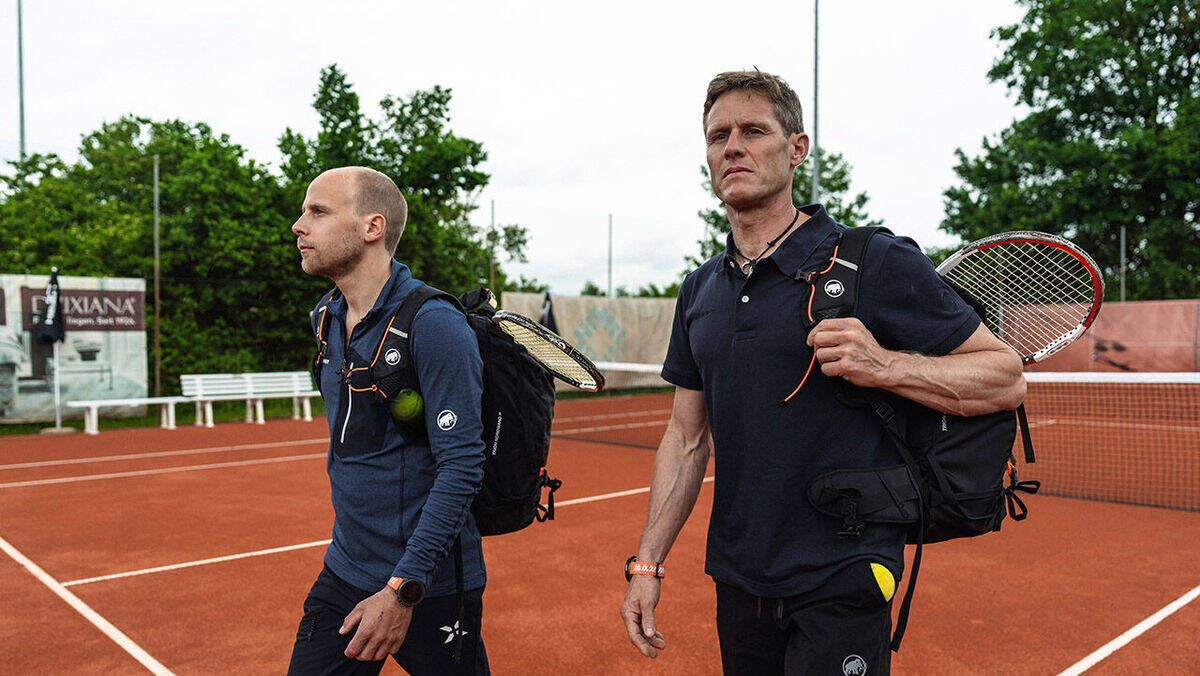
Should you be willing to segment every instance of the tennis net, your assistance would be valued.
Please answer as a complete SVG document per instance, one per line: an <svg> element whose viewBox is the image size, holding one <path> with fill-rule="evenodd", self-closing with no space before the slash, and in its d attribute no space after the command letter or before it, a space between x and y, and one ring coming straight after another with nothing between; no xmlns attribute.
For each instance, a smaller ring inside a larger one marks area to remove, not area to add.
<svg viewBox="0 0 1200 676"><path fill-rule="evenodd" d="M1027 373L1028 393L1025 402L1037 457L1037 463L1021 469L1021 478L1041 480L1044 494L1200 511L1200 373L1038 373ZM558 438L651 449L656 448L669 418L672 399L670 392L655 391L623 394L618 390L591 398L561 401L557 408L553 435ZM609 382L619 387L661 387L667 384L657 377L658 365L600 364Z"/></svg>

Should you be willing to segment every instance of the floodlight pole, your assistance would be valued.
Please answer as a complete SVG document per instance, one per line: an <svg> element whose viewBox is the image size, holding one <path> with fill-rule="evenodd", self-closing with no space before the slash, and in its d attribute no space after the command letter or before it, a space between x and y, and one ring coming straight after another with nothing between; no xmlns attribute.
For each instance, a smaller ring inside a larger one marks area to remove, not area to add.
<svg viewBox="0 0 1200 676"><path fill-rule="evenodd" d="M18 53L18 75L19 97L19 147L20 159L24 161L26 152L25 139L24 89L23 86L23 45L22 22L22 4L21 0L17 0L17 31Z"/></svg>
<svg viewBox="0 0 1200 676"><path fill-rule="evenodd" d="M155 397L161 396L161 343L160 339L161 327L160 261L160 222L159 199L159 157L156 153L153 157L153 196L154 256L154 294L155 316L154 344L155 366Z"/></svg>
<svg viewBox="0 0 1200 676"><path fill-rule="evenodd" d="M818 47L819 23L819 0L814 0L814 38L813 42L814 48L813 123L812 162L811 166L812 174L812 181L811 200L813 204L819 202L820 177L819 173L820 169L819 135L818 128L818 59L819 51Z"/></svg>
<svg viewBox="0 0 1200 676"><path fill-rule="evenodd" d="M612 249L613 235L612 214L609 212L608 219L608 283L607 294L609 298L613 298L612 273Z"/></svg>
<svg viewBox="0 0 1200 676"><path fill-rule="evenodd" d="M493 198L490 203L491 211L491 223L489 233L489 288L495 292L494 257L495 255L495 202Z"/></svg>

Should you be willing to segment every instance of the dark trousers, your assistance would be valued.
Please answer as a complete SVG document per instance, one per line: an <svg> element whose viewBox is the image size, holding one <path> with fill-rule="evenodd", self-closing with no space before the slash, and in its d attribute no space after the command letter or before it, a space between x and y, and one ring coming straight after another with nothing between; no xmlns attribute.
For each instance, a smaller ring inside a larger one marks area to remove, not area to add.
<svg viewBox="0 0 1200 676"><path fill-rule="evenodd" d="M825 674L853 676L888 674L890 670L890 601L885 600L868 562L862 561L847 566L836 573L821 588L796 596L781 598L760 598L729 585L717 582L717 623L724 674L728 676L749 676Z"/></svg>
<svg viewBox="0 0 1200 676"><path fill-rule="evenodd" d="M487 658L481 634L482 600L483 588L466 591L463 619L459 625L457 595L428 597L414 607L412 620L400 650L392 656L403 669L414 676L439 676L448 675L477 676L490 674ZM306 598L288 672L289 676L346 675L378 675L384 661L365 662L346 657L344 653L354 634L353 630L344 636L338 633L344 619L358 603L375 593L354 587L324 567ZM461 633L461 661L454 662L455 631Z"/></svg>

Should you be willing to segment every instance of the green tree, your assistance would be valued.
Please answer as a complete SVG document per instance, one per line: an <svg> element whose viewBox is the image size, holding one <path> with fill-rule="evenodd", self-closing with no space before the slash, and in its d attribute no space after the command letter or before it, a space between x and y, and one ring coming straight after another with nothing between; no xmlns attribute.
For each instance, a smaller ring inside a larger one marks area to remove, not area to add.
<svg viewBox="0 0 1200 676"><path fill-rule="evenodd" d="M480 142L455 135L448 127L451 90L439 86L413 92L409 97L387 96L380 102L381 117L373 121L362 113L359 99L344 73L334 64L322 70L314 104L321 128L315 139L308 139L289 128L280 137L284 191L298 212L307 184L326 169L349 165L368 165L390 176L404 192L409 208L408 223L395 256L424 281L451 291L463 291L488 280L493 257L525 262L526 231L519 225L500 226L492 235L472 225L467 218L476 207L474 198L490 177L479 167L488 157ZM503 289L508 283L500 265L496 265L496 286Z"/></svg>
<svg viewBox="0 0 1200 676"><path fill-rule="evenodd" d="M851 194L850 189L851 166L840 153L822 150L820 165L820 200L826 211L834 220L852 227L882 225L881 220L871 218L867 213L866 208L869 198L866 192ZM686 267L682 274L689 272L726 248L726 240L731 227L723 205L698 211L699 216L705 224L706 237L698 241L700 251L698 255L685 257ZM805 162L794 169L792 185L792 199L795 204L808 204L812 202L812 181L811 162ZM703 184L706 190L712 191L711 181L706 168L702 166Z"/></svg>
<svg viewBox="0 0 1200 676"><path fill-rule="evenodd" d="M499 226L489 238L468 223L472 191L485 184L488 176L477 167L485 156L480 143L458 137L447 129L449 90L436 88L405 99L385 98L383 120L370 122L358 111L358 99L336 68L325 70L315 103L322 129L311 142L288 129L279 140L284 159L279 176L246 156L244 149L204 124L173 120L161 122L130 116L105 124L81 140L78 161L69 164L54 155L29 155L0 177L0 269L20 273L45 273L53 264L69 275L141 277L153 286L152 156L160 156L163 389L176 392L180 373L305 369L312 347L307 314L330 282L301 273L290 224L296 219L308 182L324 168L352 164L374 165L392 176L407 193L412 213L398 254L427 280L450 290L464 290L488 277L490 257L522 261L527 235L518 225ZM539 287L537 280L523 278L510 282L497 264L497 287ZM153 330L153 297L147 307L149 329Z"/></svg>
<svg viewBox="0 0 1200 676"><path fill-rule="evenodd" d="M160 156L163 383L167 391L175 390L180 372L286 370L303 369L311 341L303 330L313 298L326 286L298 273L293 239L287 228L278 182L267 168L246 157L243 149L204 124L123 117L82 138L78 162L68 165L55 156L34 156L14 165L14 176L4 177L0 203L0 268L17 272L46 272L51 264L72 275L140 277L153 289L153 155ZM153 330L153 295L147 294L148 329Z"/></svg>
<svg viewBox="0 0 1200 676"><path fill-rule="evenodd" d="M973 157L957 150L959 184L945 191L946 216L940 228L968 240L1007 230L1040 230L1069 237L1091 253L1105 271L1109 299L1119 295L1120 226L1127 226L1128 299L1190 298L1200 296L1200 180L1200 44L1200 1L1178 0L1018 0L1027 12L1020 22L993 30L1004 51L988 73L993 82L1003 82L1030 113L992 138L984 139L981 153Z"/></svg>
<svg viewBox="0 0 1200 676"><path fill-rule="evenodd" d="M591 280L587 280L579 295L588 296L604 296L608 294L593 282Z"/></svg>

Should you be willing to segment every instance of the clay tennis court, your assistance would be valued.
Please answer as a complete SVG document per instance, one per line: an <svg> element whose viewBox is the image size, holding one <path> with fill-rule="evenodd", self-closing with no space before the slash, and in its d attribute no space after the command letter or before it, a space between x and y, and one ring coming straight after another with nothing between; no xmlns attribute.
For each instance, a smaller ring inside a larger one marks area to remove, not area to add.
<svg viewBox="0 0 1200 676"><path fill-rule="evenodd" d="M304 596L318 572L332 522L325 463L326 423L285 421L200 428L122 430L58 438L30 436L0 438L0 609L0 664L4 673L77 673L276 674L285 671ZM1056 674L1095 662L1089 674L1176 672L1200 662L1200 566L1200 512L1039 495L1027 498L1031 517L996 534L928 547L905 645L892 664L895 674ZM658 616L669 647L653 662L629 646L617 613L626 586L620 571L641 530L655 443L665 427L670 395L560 401L549 469L562 480L556 521L484 541L489 580L485 597L484 636L496 674L719 674L713 583L703 574L704 538L713 487L705 483L696 510L671 554ZM1050 472L1051 443L1072 421L1055 418L1033 430ZM1199 447L1200 429L1177 430L1181 451ZM1103 434L1137 436L1146 430L1109 425ZM1035 465L1022 478L1043 478Z"/></svg>

